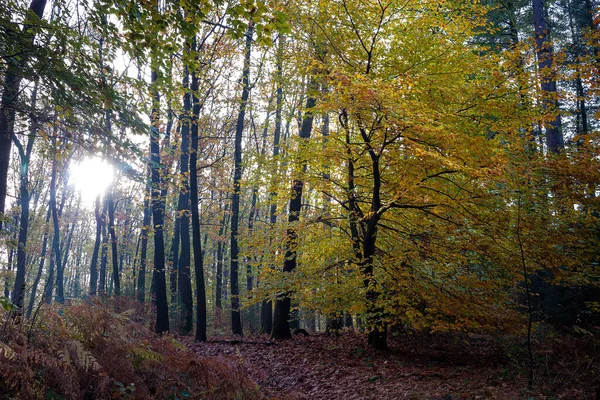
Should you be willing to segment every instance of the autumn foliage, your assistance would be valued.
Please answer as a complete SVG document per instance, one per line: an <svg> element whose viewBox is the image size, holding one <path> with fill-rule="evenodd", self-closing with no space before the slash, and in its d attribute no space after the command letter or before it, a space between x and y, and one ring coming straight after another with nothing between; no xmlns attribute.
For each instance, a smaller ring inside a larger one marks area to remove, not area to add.
<svg viewBox="0 0 600 400"><path fill-rule="evenodd" d="M117 299L105 304L97 300L80 301L60 309L48 306L41 307L33 326L15 322L14 317L2 312L2 335L0 343L0 397L19 399L44 399L54 396L67 399L90 399L109 398L138 399L157 398L258 399L263 397L257 385L247 377L248 372L238 359L223 357L198 357L171 336L158 336L141 323L140 305L126 299Z"/></svg>

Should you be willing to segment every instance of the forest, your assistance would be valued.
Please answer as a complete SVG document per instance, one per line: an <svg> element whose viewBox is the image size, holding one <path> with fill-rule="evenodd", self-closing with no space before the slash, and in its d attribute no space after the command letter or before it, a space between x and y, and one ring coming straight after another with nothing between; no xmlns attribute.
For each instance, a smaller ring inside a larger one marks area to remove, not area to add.
<svg viewBox="0 0 600 400"><path fill-rule="evenodd" d="M333 399L600 399L600 6L593 0L4 0L0 8L0 399Z"/></svg>

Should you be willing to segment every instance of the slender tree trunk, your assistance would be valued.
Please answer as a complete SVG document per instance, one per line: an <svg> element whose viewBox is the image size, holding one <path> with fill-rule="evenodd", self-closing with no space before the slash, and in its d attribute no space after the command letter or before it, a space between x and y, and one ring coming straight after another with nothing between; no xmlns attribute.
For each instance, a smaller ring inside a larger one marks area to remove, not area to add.
<svg viewBox="0 0 600 400"><path fill-rule="evenodd" d="M297 253L296 249L298 237L297 232L293 224L299 220L302 202L302 195L304 183L302 178L296 177L293 181L291 190L292 196L289 203L289 209L288 222L291 224L287 231L285 258L283 269L284 274L291 272L296 268L297 262ZM286 339L291 338L291 335L289 322L291 303L290 293L284 293L277 298L275 306L273 326L271 337L275 339ZM314 77L311 77L308 90L308 97L306 103L305 112L299 134L300 138L306 141L311 135L314 116L312 111L316 104L316 94L318 86ZM306 161L304 160L301 165L303 173L306 169Z"/></svg>
<svg viewBox="0 0 600 400"><path fill-rule="evenodd" d="M151 192L152 208L152 217L154 233L154 264L153 277L155 282L157 317L155 331L160 334L169 331L168 305L166 284L165 267L164 232L164 200L161 195L161 168L162 168L160 151L159 116L159 108L160 98L157 90L153 88L154 92L151 118L152 122L150 146L151 158L150 164L151 172L152 188ZM151 84L155 86L158 79L157 70L153 67L151 74Z"/></svg>
<svg viewBox="0 0 600 400"><path fill-rule="evenodd" d="M55 258L53 253L51 250L51 254L48 275L43 296L43 301L48 304L52 304L52 297L54 290L54 285L55 263ZM53 242L54 244L54 237Z"/></svg>
<svg viewBox="0 0 600 400"><path fill-rule="evenodd" d="M178 302L178 292L177 288L178 284L178 267L180 255L179 252L179 248L181 239L180 234L179 201L178 199L178 206L176 215L174 223L173 234L169 255L168 262L170 270L170 280L171 304Z"/></svg>
<svg viewBox="0 0 600 400"><path fill-rule="evenodd" d="M27 318L30 318L32 313L38 286L41 279L46 258L47 247L49 226L48 225L50 220L51 214L50 208L48 208L44 225L44 230L42 242L42 248L41 252L39 265L37 274L32 287L31 297L28 305L26 314Z"/></svg>
<svg viewBox="0 0 600 400"><path fill-rule="evenodd" d="M28 234L30 205L29 180L28 174L30 161L38 125L34 116L30 123L29 135L25 150L16 135L12 137L18 149L21 161L20 178L20 200L21 208L20 225L18 235L16 275L14 287L12 294L12 303L17 305L21 310L24 302L26 263L26 249ZM31 108L35 112L37 98L38 82L36 79L31 100Z"/></svg>
<svg viewBox="0 0 600 400"><path fill-rule="evenodd" d="M120 295L120 279L118 268L118 256L117 239L114 216L115 211L114 194L114 183L111 183L107 189L104 201L108 212L108 231L110 236L112 259L112 280L111 282L114 286L114 295ZM104 69L103 48L104 38L100 38L99 43L99 56L101 80L104 88L107 89L107 84ZM110 108L105 108L104 112L105 120L105 132L107 136L112 135L112 114ZM109 96L106 92L105 96L108 100Z"/></svg>
<svg viewBox="0 0 600 400"><path fill-rule="evenodd" d="M228 222L227 219L229 203L226 201L223 215L219 229L219 236L217 245L216 264L216 288L215 292L216 296L216 308L221 311L222 308L222 299L223 277L223 238L226 233L226 226Z"/></svg>
<svg viewBox="0 0 600 400"><path fill-rule="evenodd" d="M11 248L9 252L8 251L7 270L8 272L12 271L13 261L15 253L15 249ZM10 288L9 279L7 278L5 279L4 290L4 297L9 299L10 295ZM18 221L14 221L16 222L15 226L12 230L14 231L11 239L12 239L13 243L16 239L18 228Z"/></svg>
<svg viewBox="0 0 600 400"><path fill-rule="evenodd" d="M577 61L575 61L575 69L576 75L574 83L575 83L576 95L576 131L577 135L584 135L589 133L587 104L585 99L586 95L581 74L581 68ZM572 39L572 48L576 56L582 56L585 52L581 42L582 40L581 34L577 31L575 22L572 7L568 7L570 31ZM579 138L576 143L581 143L581 138Z"/></svg>
<svg viewBox="0 0 600 400"><path fill-rule="evenodd" d="M115 223L115 206L113 190L112 184L107 193L108 216L109 218L109 229L111 243L112 261L112 279L114 287L114 295L117 296L121 294L120 279L118 264L118 254L117 237Z"/></svg>
<svg viewBox="0 0 600 400"><path fill-rule="evenodd" d="M57 159L56 154L58 150L56 142L56 137L53 139L54 151L52 163L52 168L50 188L50 208L51 208L54 231L53 243L54 259L56 270L56 300L59 304L64 302L64 289L63 285L64 275L64 270L61 264L60 237L59 219L56 201L56 197L57 163Z"/></svg>
<svg viewBox="0 0 600 400"><path fill-rule="evenodd" d="M131 294L134 299L137 299L137 285L136 285L138 277L138 272L137 272L139 256L140 255L141 233L137 237L135 251L133 258L133 261L129 260L128 265L132 266L131 267L132 289Z"/></svg>
<svg viewBox="0 0 600 400"><path fill-rule="evenodd" d="M358 224L358 221L364 216L357 202L356 195L354 165L354 159L350 143L350 130L348 124L348 116L346 110L343 110L340 116L341 124L345 132L345 139L347 159L347 176L348 194L347 192L349 215L349 226L351 235L353 252L356 260L358 261L362 258Z"/></svg>
<svg viewBox="0 0 600 400"><path fill-rule="evenodd" d="M78 298L80 297L81 293L80 277L81 255L83 253L83 249L80 245L77 249L77 253L75 265L75 275L73 281L73 287L72 294L73 292L73 297Z"/></svg>
<svg viewBox="0 0 600 400"><path fill-rule="evenodd" d="M181 253L179 258L178 271L178 287L183 308L183 319L181 329L182 334L187 334L193 331L193 300L191 284L191 259L189 219L191 210L190 201L189 168L190 148L191 102L191 95L189 91L186 91L183 101L183 109L181 133L181 144L180 171L182 178L182 183L179 195L178 208L178 219L180 231L181 245ZM187 88L189 80L189 73L186 68L184 72L184 77L183 86Z"/></svg>
<svg viewBox="0 0 600 400"><path fill-rule="evenodd" d="M66 267L67 263L73 235L78 215L78 211L76 211L74 218L71 225L71 228L67 234L67 239L62 251L63 255L63 258L61 262L63 272L61 274L63 277L62 281L64 281L64 271ZM62 289L63 295L62 299L59 298L59 291L57 290L56 299L54 300L58 303L64 303L64 289ZM57 272L57 289L60 287L64 287L64 283L59 281L59 275ZM77 208L80 207L78 203Z"/></svg>
<svg viewBox="0 0 600 400"><path fill-rule="evenodd" d="M95 200L95 208L96 230L95 239L91 262L90 267L90 290L89 292L91 296L95 296L97 294L98 276L98 255L101 243L102 221L100 213L100 195L98 195Z"/></svg>
<svg viewBox="0 0 600 400"><path fill-rule="evenodd" d="M538 62L538 72L540 77L543 100L543 105L545 112L555 115L545 122L546 142L549 152L558 153L564 146L563 136L561 130L561 118L557 96L557 87L555 75L553 71L554 67L554 61L553 48L549 36L549 29L546 19L546 13L544 0L533 0L533 8L534 28L536 47L536 51Z"/></svg>
<svg viewBox="0 0 600 400"><path fill-rule="evenodd" d="M258 216L257 204L258 198L258 185L254 185L252 191L252 196L250 210L248 218L248 234L252 236L254 228L254 224ZM262 142L260 150L260 154L264 157L267 145L267 138L270 122L270 114L272 99L270 99L268 103L266 120L264 124L262 135ZM246 257L246 289L248 296L252 292L254 283L252 267L252 261L250 257ZM256 306L251 306L248 310L248 328L253 335L255 334L254 321L256 318ZM258 331L262 334L262 321ZM257 285L258 283L258 274L257 276ZM261 311L261 319L262 317L262 309Z"/></svg>
<svg viewBox="0 0 600 400"><path fill-rule="evenodd" d="M27 51L25 55L11 57L5 61L8 65L6 70L2 95L0 102L0 217L5 213L5 201L8 185L8 174L12 140L14 132L14 127L16 111L16 104L20 91L20 86L27 61ZM9 35L25 35L27 38L27 43L32 46L34 42L34 34L29 32L33 24L36 24L36 19L41 19L46 5L46 0L33 0L30 4L29 10L32 11L31 16L27 18L21 33L16 28L7 28ZM0 219L0 232L2 229L2 219Z"/></svg>
<svg viewBox="0 0 600 400"><path fill-rule="evenodd" d="M199 84L198 79L197 72L192 72L192 82L191 87L193 95L193 107L191 133L190 173L190 188L192 219L192 237L194 256L194 267L196 279L196 289L197 301L196 314L197 326L195 336L195 341L207 341L206 331L207 327L206 322L207 317L206 304L206 294L204 273L203 256L201 244L200 222L198 208L199 203L198 196L197 169L198 135L199 137L198 121L201 105L197 93ZM192 44L192 51L196 52L196 38L194 37Z"/></svg>
<svg viewBox="0 0 600 400"><path fill-rule="evenodd" d="M101 217L102 223L101 227L102 235L102 241L99 280L99 286L98 290L101 295L106 295L106 270L108 259L108 236L106 227L107 211L107 203L105 200L103 203L103 209Z"/></svg>
<svg viewBox="0 0 600 400"><path fill-rule="evenodd" d="M249 81L251 49L253 33L253 24L250 22L246 35L245 59L244 63L242 81L242 91L241 102L237 120L235 137L233 190L231 210L231 241L230 252L231 294L231 303L232 333L238 335L243 335L240 311L239 284L238 285L239 251L238 243L239 225L240 189L240 183L242 176L242 138L246 108L250 90Z"/></svg>
<svg viewBox="0 0 600 400"><path fill-rule="evenodd" d="M276 167L274 172L277 173L279 164L278 157L280 149L279 147L282 123L283 95L283 53L285 41L283 34L280 34L278 42L277 65L277 80L276 99L275 122L275 126L273 144L273 156ZM271 301L263 300L261 307L261 325L260 334L271 334L273 323L273 306ZM269 222L272 228L277 222L277 193L272 189L269 195L271 203L269 209Z"/></svg>
<svg viewBox="0 0 600 400"><path fill-rule="evenodd" d="M148 166L148 174L144 199L143 224L140 235L141 235L140 265L138 275L136 299L141 303L145 303L146 277L147 248L148 240L148 234L150 227L151 210L149 198L150 198L152 189L151 184L150 169Z"/></svg>
<svg viewBox="0 0 600 400"><path fill-rule="evenodd" d="M254 186L252 193L252 197L250 211L248 219L248 229L249 235L252 235L255 220L257 212L256 208L258 193L258 187ZM246 291L249 297L253 289L253 278L252 263L249 257L246 260ZM251 334L255 334L253 319L255 318L255 307L251 306L248 310L249 317L248 320L248 329L250 330Z"/></svg>

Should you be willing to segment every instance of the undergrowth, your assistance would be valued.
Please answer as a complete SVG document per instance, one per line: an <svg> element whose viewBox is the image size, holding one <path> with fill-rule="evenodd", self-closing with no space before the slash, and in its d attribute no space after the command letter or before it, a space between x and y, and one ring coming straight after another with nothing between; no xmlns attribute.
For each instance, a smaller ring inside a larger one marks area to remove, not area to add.
<svg viewBox="0 0 600 400"><path fill-rule="evenodd" d="M248 372L237 358L215 357L198 357L171 336L158 336L140 322L141 314L135 303L121 300L104 303L97 299L79 302L59 308L45 305L41 309L32 327L0 310L0 399L115 399L184 399L188 398L217 399L259 399L264 398L257 385L248 376Z"/></svg>

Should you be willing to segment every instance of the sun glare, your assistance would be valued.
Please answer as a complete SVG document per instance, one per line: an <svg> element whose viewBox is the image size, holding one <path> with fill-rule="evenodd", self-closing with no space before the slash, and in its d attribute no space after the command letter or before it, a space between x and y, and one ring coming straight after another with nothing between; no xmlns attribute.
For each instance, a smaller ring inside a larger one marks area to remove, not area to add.
<svg viewBox="0 0 600 400"><path fill-rule="evenodd" d="M82 196L82 201L87 204L92 204L94 200L99 194L103 194L105 190L114 179L114 169L104 160L98 157L87 157L78 163L74 164L70 167L70 176L69 181Z"/></svg>

